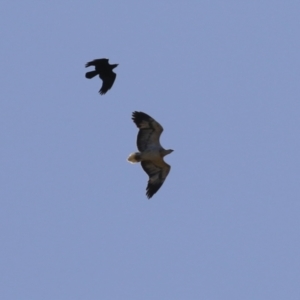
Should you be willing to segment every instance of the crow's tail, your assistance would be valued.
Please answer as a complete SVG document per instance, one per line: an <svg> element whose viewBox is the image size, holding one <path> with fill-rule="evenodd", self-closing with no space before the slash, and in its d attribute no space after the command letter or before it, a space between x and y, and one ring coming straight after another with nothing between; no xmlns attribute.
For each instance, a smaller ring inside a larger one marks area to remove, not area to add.
<svg viewBox="0 0 300 300"><path fill-rule="evenodd" d="M85 75L86 78L90 79L96 76L98 73L97 71L89 71L91 72L87 72Z"/></svg>

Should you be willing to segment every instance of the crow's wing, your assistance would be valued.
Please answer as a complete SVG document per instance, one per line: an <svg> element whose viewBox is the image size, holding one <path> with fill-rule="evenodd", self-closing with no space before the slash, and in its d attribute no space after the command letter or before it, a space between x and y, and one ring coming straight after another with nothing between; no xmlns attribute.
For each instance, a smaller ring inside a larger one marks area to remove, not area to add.
<svg viewBox="0 0 300 300"><path fill-rule="evenodd" d="M116 74L112 71L111 72L104 74L100 74L99 76L103 81L103 83L101 89L99 91L100 94L103 95L112 87L116 78Z"/></svg>
<svg viewBox="0 0 300 300"><path fill-rule="evenodd" d="M103 59L96 59L92 61L86 63L85 67L93 66L97 67L109 65L108 64L109 59L101 58Z"/></svg>

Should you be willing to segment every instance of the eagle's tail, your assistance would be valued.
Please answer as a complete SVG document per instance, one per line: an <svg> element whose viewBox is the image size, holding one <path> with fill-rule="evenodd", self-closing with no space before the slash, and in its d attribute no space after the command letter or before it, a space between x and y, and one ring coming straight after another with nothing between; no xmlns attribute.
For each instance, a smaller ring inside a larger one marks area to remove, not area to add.
<svg viewBox="0 0 300 300"><path fill-rule="evenodd" d="M127 159L130 163L137 163L141 161L141 153L137 152L133 153L131 153Z"/></svg>
<svg viewBox="0 0 300 300"><path fill-rule="evenodd" d="M85 75L86 78L90 79L96 76L98 73L97 71L89 71L91 72L87 72Z"/></svg>

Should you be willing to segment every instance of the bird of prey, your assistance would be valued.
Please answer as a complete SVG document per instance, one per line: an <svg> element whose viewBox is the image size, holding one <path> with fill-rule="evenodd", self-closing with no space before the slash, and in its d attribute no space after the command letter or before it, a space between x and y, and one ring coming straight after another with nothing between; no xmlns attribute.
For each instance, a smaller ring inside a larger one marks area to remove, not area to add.
<svg viewBox="0 0 300 300"><path fill-rule="evenodd" d="M97 74L102 79L103 83L101 88L99 91L100 94L103 95L112 87L114 82L116 78L116 74L112 70L118 66L118 64L110 64L108 63L109 59L101 58L103 59L96 59L92 61L86 63L85 67L94 66L95 66L95 70L93 71L87 72L85 75L86 78L90 79L96 76Z"/></svg>
<svg viewBox="0 0 300 300"><path fill-rule="evenodd" d="M134 163L141 162L141 165L144 171L148 174L149 178L148 184L146 190L146 194L149 199L158 191L164 182L169 172L171 167L164 161L163 157L174 151L172 150L165 150L161 145L159 141L160 136L163 131L163 127L156 121L151 117L145 113L136 111L132 113L132 119L133 121L139 129L137 137L137 147L140 152L131 153L127 159L130 163Z"/></svg>

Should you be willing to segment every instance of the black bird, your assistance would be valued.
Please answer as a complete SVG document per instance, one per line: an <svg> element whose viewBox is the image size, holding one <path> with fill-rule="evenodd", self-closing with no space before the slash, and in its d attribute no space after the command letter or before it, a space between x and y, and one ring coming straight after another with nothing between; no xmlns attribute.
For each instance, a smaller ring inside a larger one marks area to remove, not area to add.
<svg viewBox="0 0 300 300"><path fill-rule="evenodd" d="M109 59L101 58L103 59L96 59L92 61L86 63L85 67L94 66L95 66L95 70L93 71L87 72L85 75L86 78L90 79L96 76L97 74L102 79L103 83L101 88L99 91L100 94L103 95L112 87L114 82L116 78L116 74L112 70L118 66L118 64L110 64L108 63Z"/></svg>

